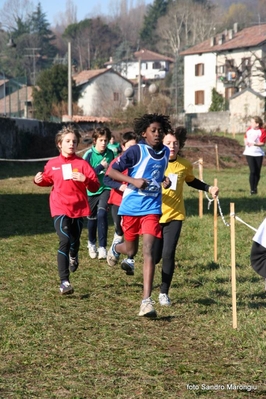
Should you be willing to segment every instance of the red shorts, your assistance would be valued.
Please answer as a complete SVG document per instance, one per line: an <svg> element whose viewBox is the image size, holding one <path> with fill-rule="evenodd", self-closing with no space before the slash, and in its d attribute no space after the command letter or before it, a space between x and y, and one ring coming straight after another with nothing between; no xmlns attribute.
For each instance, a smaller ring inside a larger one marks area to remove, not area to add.
<svg viewBox="0 0 266 399"><path fill-rule="evenodd" d="M159 223L160 215L149 214L151 215L139 216L129 216L125 215L121 217L121 224L124 234L125 240L129 241L133 241L140 235L146 234L150 234L156 237L161 238L162 236L161 231L161 227Z"/></svg>

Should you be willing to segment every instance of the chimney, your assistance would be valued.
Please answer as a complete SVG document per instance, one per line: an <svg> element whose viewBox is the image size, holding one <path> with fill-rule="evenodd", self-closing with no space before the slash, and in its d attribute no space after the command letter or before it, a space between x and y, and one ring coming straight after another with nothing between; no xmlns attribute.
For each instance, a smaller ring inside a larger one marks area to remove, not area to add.
<svg viewBox="0 0 266 399"><path fill-rule="evenodd" d="M113 62L113 58L110 56L109 62L112 63Z"/></svg>
<svg viewBox="0 0 266 399"><path fill-rule="evenodd" d="M233 32L236 33L238 32L238 23L236 23L238 22L234 23L233 28Z"/></svg>
<svg viewBox="0 0 266 399"><path fill-rule="evenodd" d="M210 46L212 47L216 45L216 40L215 36L214 36L210 38Z"/></svg>
<svg viewBox="0 0 266 399"><path fill-rule="evenodd" d="M228 38L230 41L233 37L233 29L229 29L228 32Z"/></svg>
<svg viewBox="0 0 266 399"><path fill-rule="evenodd" d="M224 34L222 34L219 36L218 43L220 45L224 43Z"/></svg>

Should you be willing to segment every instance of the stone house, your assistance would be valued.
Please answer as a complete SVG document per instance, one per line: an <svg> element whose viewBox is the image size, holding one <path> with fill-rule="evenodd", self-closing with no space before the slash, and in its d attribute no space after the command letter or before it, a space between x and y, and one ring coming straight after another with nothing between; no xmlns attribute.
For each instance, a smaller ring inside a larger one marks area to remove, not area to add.
<svg viewBox="0 0 266 399"><path fill-rule="evenodd" d="M125 93L128 90L133 93L133 83L112 69L106 68L105 69L91 70L85 70L73 76L76 86L80 88L80 97L78 101L78 106L82 109L83 115L92 116L108 117L112 115L113 111L118 108L122 109L126 105L127 101Z"/></svg>

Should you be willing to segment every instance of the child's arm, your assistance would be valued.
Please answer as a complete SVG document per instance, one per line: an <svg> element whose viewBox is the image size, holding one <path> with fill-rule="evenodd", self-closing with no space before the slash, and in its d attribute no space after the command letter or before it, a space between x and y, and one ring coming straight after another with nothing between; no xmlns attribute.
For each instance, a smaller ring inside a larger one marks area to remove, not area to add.
<svg viewBox="0 0 266 399"><path fill-rule="evenodd" d="M86 167L84 173L85 173L84 177L85 177L84 183L86 187L89 191L94 193L98 191L100 187L100 184L96 173L94 169L88 164L86 164Z"/></svg>
<svg viewBox="0 0 266 399"><path fill-rule="evenodd" d="M218 196L219 192L219 188L216 186L211 186L200 180L196 178L190 182L186 182L188 186L192 187L192 188L210 193L214 199Z"/></svg>
<svg viewBox="0 0 266 399"><path fill-rule="evenodd" d="M121 184L121 182L116 181L111 178L106 174L105 175L103 179L103 182L105 186L110 187L114 189L120 190Z"/></svg>
<svg viewBox="0 0 266 399"><path fill-rule="evenodd" d="M143 189L147 187L148 186L148 182L147 179L139 178L133 178L129 176L123 174L117 170L112 168L111 167L109 171L108 169L108 176L112 179L121 182L125 182L133 185L137 188L139 189Z"/></svg>
<svg viewBox="0 0 266 399"><path fill-rule="evenodd" d="M38 185L39 186L48 187L53 185L53 181L46 176L43 172L39 172L35 175L34 180L34 184Z"/></svg>

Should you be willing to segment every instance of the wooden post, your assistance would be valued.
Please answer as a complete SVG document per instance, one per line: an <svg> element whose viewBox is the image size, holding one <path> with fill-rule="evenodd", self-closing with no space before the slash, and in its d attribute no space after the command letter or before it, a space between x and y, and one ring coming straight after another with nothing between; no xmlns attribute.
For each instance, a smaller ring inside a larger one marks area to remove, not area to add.
<svg viewBox="0 0 266 399"><path fill-rule="evenodd" d="M230 203L230 221L231 241L231 274L232 294L232 304L233 324L233 328L236 329L237 327L237 320L236 299L236 275L235 248L235 220L234 215L235 217L235 212L234 203Z"/></svg>
<svg viewBox="0 0 266 399"><path fill-rule="evenodd" d="M201 191L199 191L199 217L202 218L203 216L203 192ZM199 160L199 180L203 181L203 160L201 157Z"/></svg>
<svg viewBox="0 0 266 399"><path fill-rule="evenodd" d="M218 146L219 145L215 144L215 148L216 158L216 167L217 171L221 170L219 168L219 159L218 150Z"/></svg>
<svg viewBox="0 0 266 399"><path fill-rule="evenodd" d="M214 202L214 262L217 262L217 246L218 238L217 240L218 235L218 231L217 216L218 212L217 211L217 199L215 199ZM214 179L214 186L217 186L218 182L217 183L217 179Z"/></svg>

